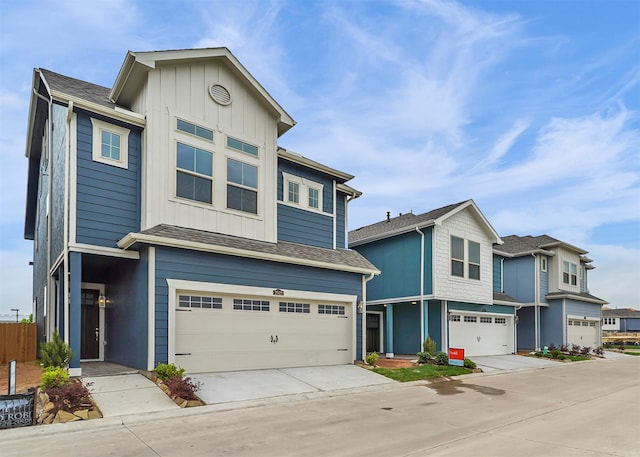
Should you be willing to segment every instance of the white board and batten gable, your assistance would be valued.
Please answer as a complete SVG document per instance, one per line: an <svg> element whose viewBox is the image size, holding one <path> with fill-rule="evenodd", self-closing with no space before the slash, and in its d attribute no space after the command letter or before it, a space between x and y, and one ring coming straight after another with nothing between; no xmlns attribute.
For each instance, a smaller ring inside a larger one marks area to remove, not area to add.
<svg viewBox="0 0 640 457"><path fill-rule="evenodd" d="M296 123L225 47L208 49L128 53L111 92L112 100L145 116L147 121L143 141L141 231L163 223L271 242L277 240L276 198L277 194L277 138ZM241 192L257 192L255 211L228 208L227 192L231 173L241 177L234 190ZM177 173L194 182L194 197L189 198L179 195ZM186 152L195 158L182 170L177 156ZM229 161L233 161L235 172L229 171Z"/></svg>
<svg viewBox="0 0 640 457"><path fill-rule="evenodd" d="M503 243L497 233L472 200L468 201L438 219L434 226L433 256L434 262L434 295L447 300L484 304L493 302L493 243ZM464 277L452 275L452 236L464 240ZM478 243L480 248L479 280L470 278L468 273L469 251L469 242Z"/></svg>

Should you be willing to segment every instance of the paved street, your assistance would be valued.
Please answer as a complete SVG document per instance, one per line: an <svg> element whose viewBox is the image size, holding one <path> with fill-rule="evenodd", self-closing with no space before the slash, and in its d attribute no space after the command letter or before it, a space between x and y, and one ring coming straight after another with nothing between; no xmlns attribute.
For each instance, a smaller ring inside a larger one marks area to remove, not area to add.
<svg viewBox="0 0 640 457"><path fill-rule="evenodd" d="M240 409L226 410L214 406L198 408L190 411L165 412L154 417L131 416L123 422L108 420L40 427L29 432L18 429L0 432L2 456L38 455L199 456L223 455L229 456L553 456L640 455L640 356L621 359L565 364L550 368L485 375L473 375L451 382L422 385L368 388L365 392L339 396L316 394L294 400L279 398Z"/></svg>

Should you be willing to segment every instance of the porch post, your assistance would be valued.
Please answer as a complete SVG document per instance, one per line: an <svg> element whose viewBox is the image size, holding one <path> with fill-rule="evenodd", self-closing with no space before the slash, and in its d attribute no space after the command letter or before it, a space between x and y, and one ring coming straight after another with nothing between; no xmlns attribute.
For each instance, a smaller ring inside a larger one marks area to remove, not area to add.
<svg viewBox="0 0 640 457"><path fill-rule="evenodd" d="M69 318L69 344L73 353L69 368L70 376L81 376L80 360L81 348L81 296L82 270L82 254L77 252L69 252L70 270L70 282L69 286L70 295Z"/></svg>
<svg viewBox="0 0 640 457"><path fill-rule="evenodd" d="M419 346L421 352L423 343L429 335L429 314L428 316L429 308L429 304L428 300L421 300L421 305L423 309L423 324L424 332L421 336L422 340Z"/></svg>
<svg viewBox="0 0 640 457"><path fill-rule="evenodd" d="M394 357L393 338L394 340L393 331L393 306L394 305L390 304L385 305L385 310L386 338L385 347L386 357Z"/></svg>

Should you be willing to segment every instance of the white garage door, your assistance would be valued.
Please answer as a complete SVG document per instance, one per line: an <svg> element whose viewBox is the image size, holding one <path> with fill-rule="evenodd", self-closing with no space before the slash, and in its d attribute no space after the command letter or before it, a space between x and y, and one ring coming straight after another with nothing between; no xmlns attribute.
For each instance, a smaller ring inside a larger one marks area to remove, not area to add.
<svg viewBox="0 0 640 457"><path fill-rule="evenodd" d="M272 297L209 295L178 292L175 313L175 363L192 373L203 372L345 364L353 362L353 312L351 303L285 299L276 299Z"/></svg>
<svg viewBox="0 0 640 457"><path fill-rule="evenodd" d="M449 347L463 348L465 352L465 357L470 356L491 355L510 354L514 352L514 339L513 316L451 310L449 321Z"/></svg>
<svg viewBox="0 0 640 457"><path fill-rule="evenodd" d="M567 342L569 345L574 344L594 348L602 346L599 340L599 321L569 317L567 323Z"/></svg>

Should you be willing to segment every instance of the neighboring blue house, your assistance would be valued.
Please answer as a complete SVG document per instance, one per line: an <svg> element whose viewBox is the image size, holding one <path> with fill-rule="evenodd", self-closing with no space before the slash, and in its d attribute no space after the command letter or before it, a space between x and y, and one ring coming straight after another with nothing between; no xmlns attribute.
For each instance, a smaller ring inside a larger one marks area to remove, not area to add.
<svg viewBox="0 0 640 457"><path fill-rule="evenodd" d="M510 354L515 352L515 310L519 303L502 292L502 277L500 257L493 254L493 245L502 243L501 239L473 201L468 200L418 215L404 214L349 232L349 246L358 251L382 270L382 274L367 283L366 307L367 351L383 351L389 356L396 354L414 354L421 350L423 341L429 336L435 340L438 350L445 350L450 347L463 348L466 355Z"/></svg>
<svg viewBox="0 0 640 457"><path fill-rule="evenodd" d="M514 297L522 303L517 312L518 319L517 330L517 349L537 349L550 345L575 344L593 348L601 346L601 336L602 305L608 302L590 294L587 284L587 272L595 268L592 264L592 260L586 257L587 251L546 235L536 236L520 236L513 235L502 238L503 244L494 246L494 253L503 258L504 292Z"/></svg>
<svg viewBox="0 0 640 457"><path fill-rule="evenodd" d="M366 282L380 271L359 253L346 249L347 202L361 194L346 183L354 177L276 146L279 138L296 123L226 48L172 51L128 53L111 89L41 69L34 69L26 148L29 167L24 238L34 240L34 301L40 341L49 340L56 329L73 348L72 374L81 374L81 361L104 360L142 369L153 369L159 362L173 362L193 372L353 363L364 356L362 308Z"/></svg>
<svg viewBox="0 0 640 457"><path fill-rule="evenodd" d="M613 332L612 334L623 332L621 333L634 332L640 332L640 310L631 308L611 309L603 308L602 313L603 320L602 323L602 330L606 332Z"/></svg>

